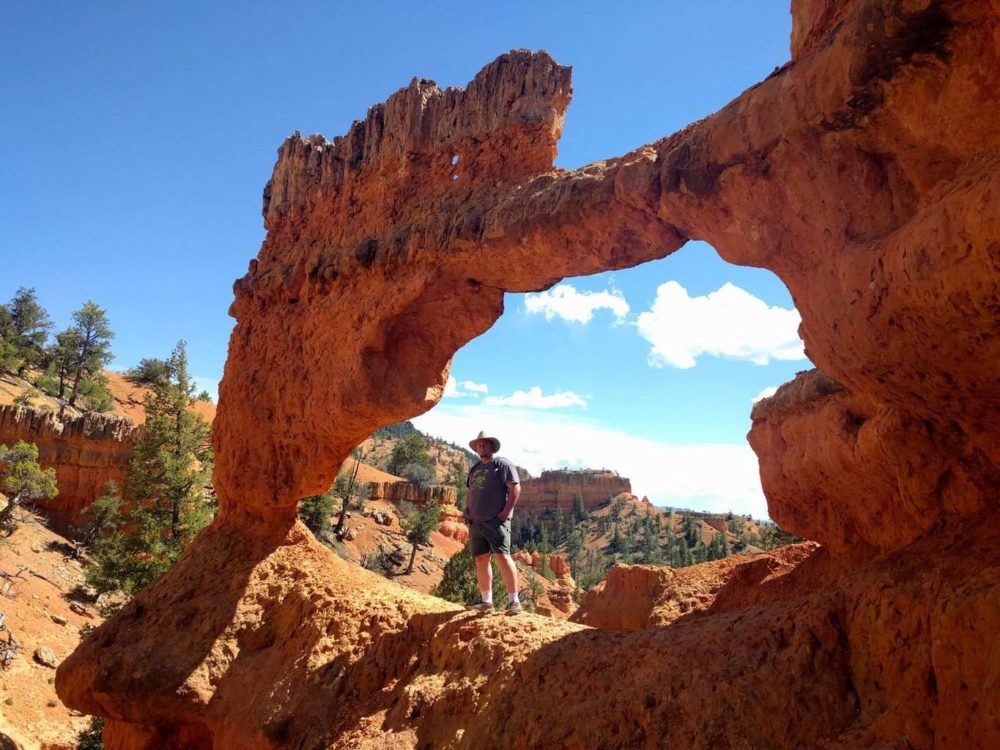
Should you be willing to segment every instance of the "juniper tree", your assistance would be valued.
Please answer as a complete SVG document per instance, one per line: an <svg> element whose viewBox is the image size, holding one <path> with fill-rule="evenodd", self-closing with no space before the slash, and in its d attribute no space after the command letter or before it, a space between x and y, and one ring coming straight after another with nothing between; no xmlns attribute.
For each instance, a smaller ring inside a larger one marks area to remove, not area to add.
<svg viewBox="0 0 1000 750"><path fill-rule="evenodd" d="M132 453L125 485L124 508L112 533L95 541L87 578L101 592L120 591L132 596L169 568L192 537L211 519L215 507L205 488L211 470L212 456L208 441L210 427L190 409L194 386L188 373L185 345L181 340L170 358L170 376L167 381L153 385L145 400L146 422Z"/></svg>
<svg viewBox="0 0 1000 750"><path fill-rule="evenodd" d="M93 378L112 360L110 343L114 335L110 328L106 312L88 299L80 309L73 313L74 324L69 330L74 331L76 335L68 337L67 341L75 344L76 348L71 363L73 381L69 401L69 406L75 406L79 393L81 382L86 378Z"/></svg>
<svg viewBox="0 0 1000 750"><path fill-rule="evenodd" d="M23 504L36 502L53 498L57 493L56 477L54 469L42 469L38 462L39 451L35 444L19 440L13 446L0 445L0 488L7 497L7 504L0 512L0 532L7 534L11 532L16 521L15 510Z"/></svg>
<svg viewBox="0 0 1000 750"><path fill-rule="evenodd" d="M3 338L8 347L7 352L8 364L13 366L19 376L23 375L26 370L36 366L42 357L51 322L47 313L37 300L35 289L22 287L18 289L11 301L5 308L5 313L0 321Z"/></svg>
<svg viewBox="0 0 1000 750"><path fill-rule="evenodd" d="M410 574L413 568L418 546L429 542L431 533L437 526L440 515L440 505L436 502L431 502L422 507L407 503L401 503L400 508L402 513L400 518L401 526L406 534L406 538L412 545L411 556L405 574Z"/></svg>

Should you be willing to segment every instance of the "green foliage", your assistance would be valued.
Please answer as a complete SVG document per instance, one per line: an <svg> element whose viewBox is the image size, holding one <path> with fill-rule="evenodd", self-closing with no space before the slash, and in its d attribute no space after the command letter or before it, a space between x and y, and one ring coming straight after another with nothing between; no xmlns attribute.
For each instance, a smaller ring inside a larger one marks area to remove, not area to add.
<svg viewBox="0 0 1000 750"><path fill-rule="evenodd" d="M76 740L76 750L104 750L103 737L103 732L105 721L103 717L91 716L89 727L78 734Z"/></svg>
<svg viewBox="0 0 1000 750"><path fill-rule="evenodd" d="M400 503L400 525L412 547L411 555L408 566L405 572L409 575L412 571L418 546L429 542L431 533L437 526L440 516L440 505L436 502L431 502L424 506L419 506L409 503Z"/></svg>
<svg viewBox="0 0 1000 750"><path fill-rule="evenodd" d="M575 524L584 523L589 520L589 514L585 507L582 495L578 494L575 497L572 515L573 521Z"/></svg>
<svg viewBox="0 0 1000 750"><path fill-rule="evenodd" d="M452 556L446 564L441 582L432 590L431 594L459 604L477 604L481 598L476 575L475 563L468 542L462 551ZM491 559L493 598L493 602L505 602L507 598L507 591L495 559Z"/></svg>
<svg viewBox="0 0 1000 750"><path fill-rule="evenodd" d="M11 532L16 519L14 514L17 507L26 503L34 503L52 498L58 493L54 469L42 469L38 463L39 450L35 444L23 441L19 441L12 446L0 445L0 489L7 497L7 505L0 512L0 532L7 533Z"/></svg>
<svg viewBox="0 0 1000 750"><path fill-rule="evenodd" d="M150 386L169 382L171 378L171 366L169 360L150 358L142 358L138 365L127 370L124 375L127 380L137 385Z"/></svg>
<svg viewBox="0 0 1000 750"><path fill-rule="evenodd" d="M213 403L213 399L210 393L206 390L202 390L196 397L196 400L209 403Z"/></svg>
<svg viewBox="0 0 1000 750"><path fill-rule="evenodd" d="M398 476L403 476L404 469L414 466L422 466L432 471L433 463L428 453L427 441L420 433L415 432L408 434L396 443L388 465L388 472Z"/></svg>
<svg viewBox="0 0 1000 750"><path fill-rule="evenodd" d="M110 532L94 540L87 579L100 593L117 591L132 596L169 568L192 537L209 522L215 507L204 490L211 470L212 456L208 443L209 425L189 410L193 388L187 369L184 341L177 345L170 359L170 380L153 385L145 403L146 421L142 433L133 450L125 487L125 508L110 525Z"/></svg>
<svg viewBox="0 0 1000 750"><path fill-rule="evenodd" d="M3 311L0 315L0 340L4 341L0 353L0 368L23 375L26 370L37 366L43 357L45 344L51 324L48 314L38 303L35 289L22 288L18 289L11 301L3 307Z"/></svg>
<svg viewBox="0 0 1000 750"><path fill-rule="evenodd" d="M331 517L333 513L336 501L335 494L331 491L326 493L307 497L300 501L298 512L299 517L303 522L317 537L323 532L329 530L331 526Z"/></svg>
<svg viewBox="0 0 1000 750"><path fill-rule="evenodd" d="M80 385L86 380L93 380L112 359L110 343L114 335L110 328L106 312L88 299L81 308L73 313L74 325L62 334L67 334L63 343L73 346L70 356L69 366L73 377L69 404L74 407L80 394Z"/></svg>
<svg viewBox="0 0 1000 750"><path fill-rule="evenodd" d="M98 540L115 530L118 524L121 510L121 500L119 487L114 481L110 481L105 485L102 495L81 512L81 524L71 529L71 536L81 548L89 548Z"/></svg>
<svg viewBox="0 0 1000 750"><path fill-rule="evenodd" d="M114 406L114 398L106 386L108 380L100 371L85 379L79 385L79 395L84 398L84 404L87 411L103 413L111 410Z"/></svg>
<svg viewBox="0 0 1000 750"><path fill-rule="evenodd" d="M371 436L376 439L397 439L406 437L412 434L421 435L410 420L378 428Z"/></svg>
<svg viewBox="0 0 1000 750"><path fill-rule="evenodd" d="M760 535L760 547L765 550L771 550L779 547L804 541L804 539L785 530L776 524L771 523L763 525Z"/></svg>

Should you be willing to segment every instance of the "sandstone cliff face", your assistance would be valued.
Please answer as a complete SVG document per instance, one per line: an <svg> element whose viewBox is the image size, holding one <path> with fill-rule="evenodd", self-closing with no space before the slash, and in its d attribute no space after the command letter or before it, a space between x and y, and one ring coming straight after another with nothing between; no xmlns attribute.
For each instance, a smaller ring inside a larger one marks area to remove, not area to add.
<svg viewBox="0 0 1000 750"><path fill-rule="evenodd" d="M64 532L79 519L79 512L99 496L109 480L123 486L132 448L138 434L138 428L127 418L88 413L63 423L53 414L16 406L0 406L0 444L10 444L20 440L35 443L39 449L39 463L45 468L55 468L58 494L54 499L45 504L44 511L54 529Z"/></svg>
<svg viewBox="0 0 1000 750"><path fill-rule="evenodd" d="M630 481L611 471L585 471L551 470L542 472L541 477L528 479L522 481L522 491L518 504L520 509L536 513L558 509L565 511L573 509L577 497L582 497L585 509L589 512L608 503L609 499L625 492L631 493Z"/></svg>
<svg viewBox="0 0 1000 750"><path fill-rule="evenodd" d="M1000 525L995 502L1000 450L997 316L1000 170L1000 19L995 2L863 0L824 3L806 0L795 3L794 60L711 117L628 155L568 172L551 168L569 91L569 72L544 54L509 53L485 68L463 92L415 80L338 140L292 137L283 147L264 201L268 240L236 289L234 328L214 436L220 515L168 574L84 642L59 670L56 687L67 705L113 717L108 740L139 748L139 731L199 747L540 747L655 747L677 742L692 747L997 747L1000 743L999 655L991 645L999 626ZM376 427L422 413L440 398L452 353L501 314L503 292L542 289L565 276L629 266L669 253L691 238L708 240L730 262L769 268L787 284L802 315L802 333L812 360L844 390L759 409L754 430L775 519L828 545L765 587L767 595L638 632L615 633L523 617L478 619L350 568L311 541L294 519L297 498L323 490L350 449ZM931 492L887 481L908 466L940 482ZM781 433L831 454L814 461L805 449L777 443ZM935 526L924 526L911 501L937 512ZM894 470L873 465L894 450Z"/></svg>

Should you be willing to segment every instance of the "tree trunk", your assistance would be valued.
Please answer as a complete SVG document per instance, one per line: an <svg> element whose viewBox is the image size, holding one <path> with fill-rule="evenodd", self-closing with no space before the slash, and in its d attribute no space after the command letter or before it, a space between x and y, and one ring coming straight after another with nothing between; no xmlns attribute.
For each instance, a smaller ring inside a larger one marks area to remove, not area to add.
<svg viewBox="0 0 1000 750"><path fill-rule="evenodd" d="M412 542L412 548L411 555L408 566L405 572L406 575L408 575L412 572L417 552L417 544Z"/></svg>

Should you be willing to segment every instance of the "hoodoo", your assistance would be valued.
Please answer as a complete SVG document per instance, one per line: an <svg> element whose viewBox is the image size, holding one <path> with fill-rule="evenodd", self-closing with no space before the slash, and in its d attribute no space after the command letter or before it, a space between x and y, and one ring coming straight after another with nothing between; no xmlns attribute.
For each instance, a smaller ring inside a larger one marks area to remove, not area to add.
<svg viewBox="0 0 1000 750"><path fill-rule="evenodd" d="M169 572L86 639L58 670L57 689L69 707L109 717L106 739L115 748L466 747L860 747L1000 747L1000 510L1000 379L1000 212L1000 12L988 0L795 0L791 61L715 114L655 143L570 172L552 167L570 91L570 71L544 53L510 52L486 66L464 90L415 79L335 140L295 135L282 145L263 205L268 238L235 289L232 336L213 437L220 513ZM453 353L502 314L504 292L546 289L563 277L632 266L670 253L692 238L708 241L729 262L771 269L788 285L800 313L807 352L823 374L805 375L756 408L752 435L773 519L823 545L780 576L731 574L713 602L663 625L617 633L534 618L475 618L440 600L406 590L337 559L294 520L297 499L326 489L347 452L377 427L425 412L441 397Z"/></svg>

